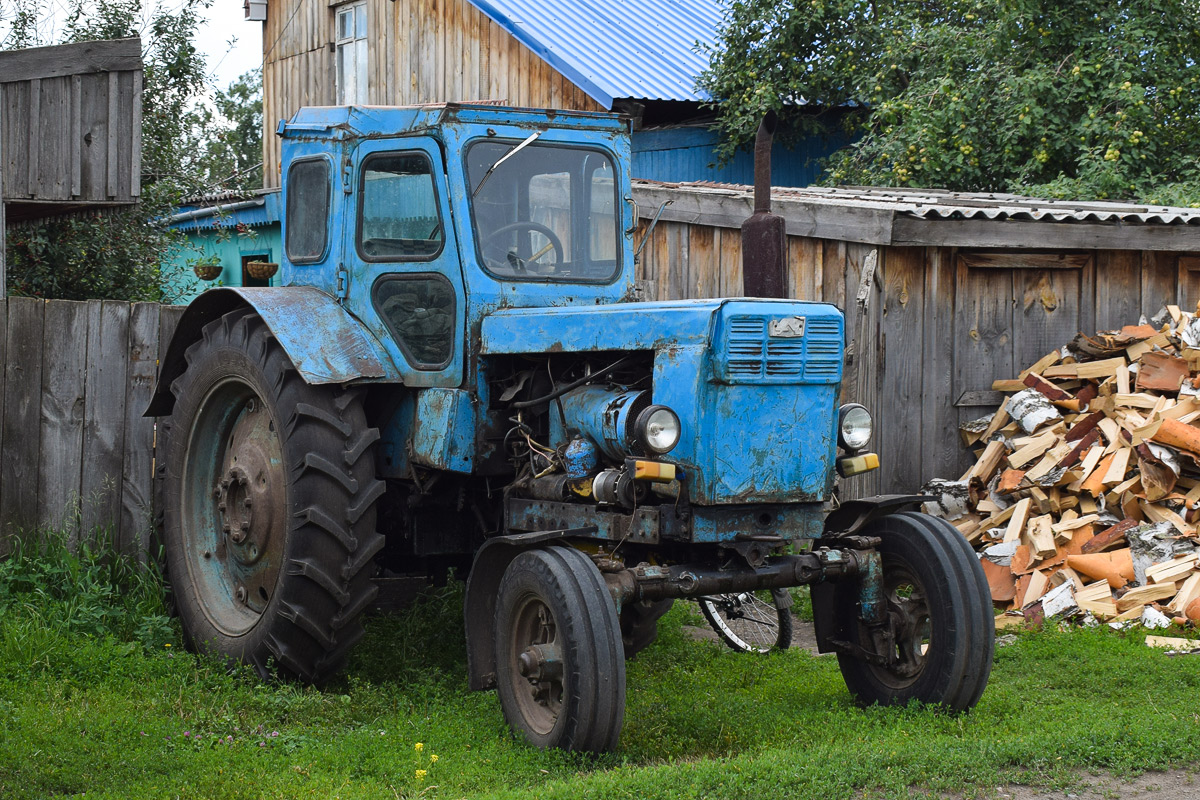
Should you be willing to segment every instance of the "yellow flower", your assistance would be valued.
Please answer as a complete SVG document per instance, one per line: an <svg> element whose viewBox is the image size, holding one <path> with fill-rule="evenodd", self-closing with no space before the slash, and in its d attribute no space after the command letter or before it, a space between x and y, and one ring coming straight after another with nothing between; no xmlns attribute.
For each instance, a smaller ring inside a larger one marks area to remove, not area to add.
<svg viewBox="0 0 1200 800"><path fill-rule="evenodd" d="M427 774L427 771L423 769L417 769L415 772L415 778L418 780L424 780Z"/></svg>
<svg viewBox="0 0 1200 800"><path fill-rule="evenodd" d="M417 752L422 752L424 748L424 744L421 742L416 742L414 745L414 750Z"/></svg>
<svg viewBox="0 0 1200 800"><path fill-rule="evenodd" d="M437 754L431 754L430 758L430 762L432 763L436 763L437 762L439 758Z"/></svg>

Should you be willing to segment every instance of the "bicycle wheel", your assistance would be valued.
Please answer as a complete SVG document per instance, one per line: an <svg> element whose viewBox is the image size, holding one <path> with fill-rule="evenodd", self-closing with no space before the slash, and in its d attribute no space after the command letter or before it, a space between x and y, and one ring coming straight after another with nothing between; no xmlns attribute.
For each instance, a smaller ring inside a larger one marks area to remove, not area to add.
<svg viewBox="0 0 1200 800"><path fill-rule="evenodd" d="M738 651L766 653L773 649L786 650L791 644L793 629L789 597L783 589L699 597L698 601L703 615L713 629L730 648Z"/></svg>

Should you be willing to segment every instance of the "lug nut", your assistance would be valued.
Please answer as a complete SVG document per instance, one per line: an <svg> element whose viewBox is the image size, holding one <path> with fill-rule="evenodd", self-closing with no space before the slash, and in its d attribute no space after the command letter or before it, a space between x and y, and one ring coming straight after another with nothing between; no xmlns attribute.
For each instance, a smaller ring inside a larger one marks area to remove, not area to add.
<svg viewBox="0 0 1200 800"><path fill-rule="evenodd" d="M247 591L244 586L239 585L236 590L235 594L237 601L244 604L247 599Z"/></svg>

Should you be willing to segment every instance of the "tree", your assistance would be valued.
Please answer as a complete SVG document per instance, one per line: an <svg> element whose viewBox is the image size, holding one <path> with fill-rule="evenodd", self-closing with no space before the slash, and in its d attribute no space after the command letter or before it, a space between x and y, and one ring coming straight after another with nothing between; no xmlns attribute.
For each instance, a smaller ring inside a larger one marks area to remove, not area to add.
<svg viewBox="0 0 1200 800"><path fill-rule="evenodd" d="M144 66L141 201L130 209L48 220L8 231L9 287L14 294L73 299L175 300L162 294L159 267L176 248L187 247L185 238L169 228L166 220L186 196L217 185L241 166L245 149L256 148L261 154L261 133L252 125L255 142L239 146L231 132L241 130L250 114L261 114L261 103L244 102L253 93L254 77L245 76L224 92L217 92L218 111L230 120L219 119L202 103L208 84L204 57L193 44L201 13L213 0L185 0L144 10L141 0L71 0L61 39L68 42L141 36ZM49 7L38 0L15 0L6 47L26 47L45 44L41 14Z"/></svg>
<svg viewBox="0 0 1200 800"><path fill-rule="evenodd" d="M749 141L760 117L771 108L794 119L801 105L849 109L841 118L857 140L829 158L826 182L1013 192L1080 199L1136 199L1151 203L1200 205L1200 0L813 0L797 3L780 0L732 0L708 71L698 81L715 99L726 156ZM804 121L803 134L824 123L819 114Z"/></svg>
<svg viewBox="0 0 1200 800"><path fill-rule="evenodd" d="M215 114L204 106L198 113L203 117L198 123L199 129L205 132L205 141L200 169L206 178L206 186L220 185L232 189L257 189L262 187L262 127L263 113L261 69L254 69L240 76L225 89L216 91L214 98Z"/></svg>

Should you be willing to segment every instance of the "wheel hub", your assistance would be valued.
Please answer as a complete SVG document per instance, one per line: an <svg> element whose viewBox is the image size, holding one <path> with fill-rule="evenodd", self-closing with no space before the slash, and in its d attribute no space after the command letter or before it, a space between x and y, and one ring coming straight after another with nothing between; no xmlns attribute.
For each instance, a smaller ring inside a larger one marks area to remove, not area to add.
<svg viewBox="0 0 1200 800"><path fill-rule="evenodd" d="M516 616L516 624L512 632L512 651L516 669L511 674L512 688L524 717L531 728L543 734L550 732L562 707L564 691L564 670L563 655L558 640L556 624L550 611L540 598L528 598Z"/></svg>
<svg viewBox="0 0 1200 800"><path fill-rule="evenodd" d="M287 479L280 436L271 410L246 384L234 380L219 384L210 395L192 433L195 453L188 470L198 490L193 502L190 522L199 535L194 540L195 573L205 585L201 601L210 622L228 635L237 635L253 626L274 595L284 557Z"/></svg>

